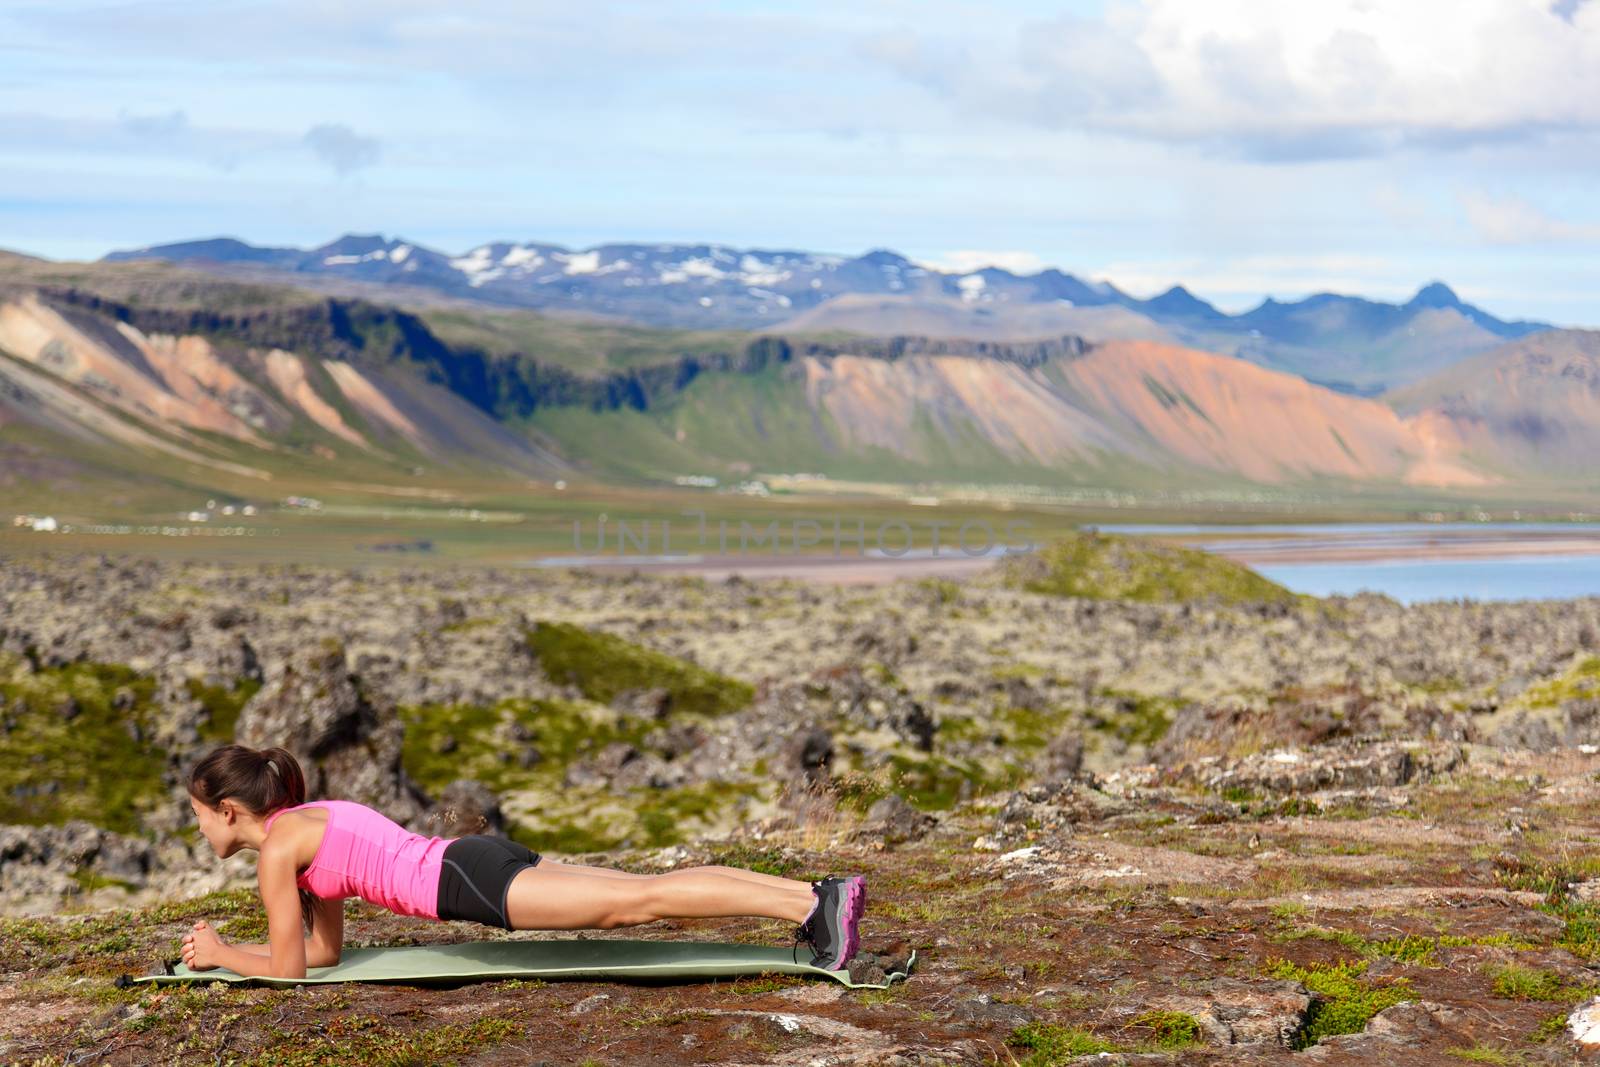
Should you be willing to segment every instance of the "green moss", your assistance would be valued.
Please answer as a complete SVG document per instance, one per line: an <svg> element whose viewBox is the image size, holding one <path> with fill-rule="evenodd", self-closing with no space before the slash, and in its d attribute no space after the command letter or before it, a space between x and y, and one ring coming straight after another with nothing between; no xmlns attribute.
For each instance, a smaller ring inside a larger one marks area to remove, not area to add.
<svg viewBox="0 0 1600 1067"><path fill-rule="evenodd" d="M1100 694L1114 702L1112 709L1097 709L1089 713L1088 722L1091 728L1109 733L1128 744L1150 745L1160 740L1171 726L1174 713L1181 701L1114 689L1103 689Z"/></svg>
<svg viewBox="0 0 1600 1067"><path fill-rule="evenodd" d="M217 932L223 937L232 941L255 943L266 942L269 934L265 911L259 911L255 914L242 915L228 920L216 927Z"/></svg>
<svg viewBox="0 0 1600 1067"><path fill-rule="evenodd" d="M438 792L456 778L476 778L497 791L524 789L559 781L567 766L617 740L639 745L654 724L625 717L604 705L516 698L489 705L435 705L403 706L398 710L406 729L402 758L406 772L426 790ZM540 761L529 767L522 767L517 757L523 743L538 749ZM528 734L528 742L510 743L502 739L512 729ZM455 743L447 752L446 736Z"/></svg>
<svg viewBox="0 0 1600 1067"><path fill-rule="evenodd" d="M1015 1029L1006 1042L1013 1047L1029 1050L1029 1054L1018 1061L1020 1067L1059 1067L1078 1057L1116 1051L1116 1047L1086 1030L1045 1023L1030 1023Z"/></svg>
<svg viewBox="0 0 1600 1067"><path fill-rule="evenodd" d="M202 918L214 919L219 916L234 916L248 913L260 908L260 900L256 893L247 889L236 889L209 893L193 899L164 902L150 906L139 913L141 922L159 924Z"/></svg>
<svg viewBox="0 0 1600 1067"><path fill-rule="evenodd" d="M709 864L733 867L779 877L794 878L801 868L797 862L787 857L781 849L773 847L761 848L745 843L737 843L715 851L710 855Z"/></svg>
<svg viewBox="0 0 1600 1067"><path fill-rule="evenodd" d="M78 818L121 833L136 833L142 828L142 816L168 801L164 780L166 752L150 741L155 719L155 680L118 664L78 663L31 673L16 665L0 678L0 714L8 723L0 738L0 821L44 826Z"/></svg>
<svg viewBox="0 0 1600 1067"><path fill-rule="evenodd" d="M1477 1044L1469 1047L1458 1047L1447 1049L1446 1054L1465 1061L1501 1065L1521 1065L1527 1062L1523 1056L1491 1045Z"/></svg>
<svg viewBox="0 0 1600 1067"><path fill-rule="evenodd" d="M585 701L514 699L491 705L407 705L398 710L406 728L401 759L408 774L426 790L437 793L459 777L477 779L498 793L522 793L533 812L507 828L510 836L535 850L569 853L604 851L624 846L651 847L676 843L712 827L730 810L760 793L758 783L717 781L661 790L645 788L623 792L596 786L566 786L567 769L616 742L647 749L647 737L661 725L657 720L625 715L604 704ZM538 756L524 767L521 755L529 746Z"/></svg>
<svg viewBox="0 0 1600 1067"><path fill-rule="evenodd" d="M535 851L573 855L587 853L612 851L622 846L626 836L593 826L567 823L549 827L532 828L514 822L507 830L509 838Z"/></svg>
<svg viewBox="0 0 1600 1067"><path fill-rule="evenodd" d="M489 617L472 617L444 625L439 628L439 633L465 633L494 625L497 620Z"/></svg>
<svg viewBox="0 0 1600 1067"><path fill-rule="evenodd" d="M996 708L992 719L1001 727L1005 745L1011 750L1024 754L1032 754L1046 747L1059 733L1072 716L1071 710L1061 708L1031 709L1015 707Z"/></svg>
<svg viewBox="0 0 1600 1067"><path fill-rule="evenodd" d="M1132 1025L1153 1031L1155 1043L1160 1049L1173 1050L1193 1047L1203 1043L1201 1025L1191 1014L1175 1011L1151 1011L1134 1018Z"/></svg>
<svg viewBox="0 0 1600 1067"><path fill-rule="evenodd" d="M224 744L234 742L236 722L242 709L261 687L261 682L253 679L241 679L232 687L206 682L198 677L187 680L187 688L191 696L198 700L207 714L199 727L199 733L203 741L213 744Z"/></svg>
<svg viewBox="0 0 1600 1067"><path fill-rule="evenodd" d="M757 795L759 787L753 783L741 783L712 781L660 791L640 790L633 792L632 798L637 820L637 832L626 837L627 843L655 847L679 843L708 825L737 801Z"/></svg>
<svg viewBox="0 0 1600 1067"><path fill-rule="evenodd" d="M1565 921L1560 944L1576 955L1586 959L1600 958L1600 909L1590 903L1567 899L1563 899L1556 904L1544 909L1558 914Z"/></svg>
<svg viewBox="0 0 1600 1067"><path fill-rule="evenodd" d="M1535 1043L1543 1043L1565 1035L1567 1031L1567 1022L1568 1016L1564 1011L1552 1015L1546 1016L1529 1036L1528 1040Z"/></svg>
<svg viewBox="0 0 1600 1067"><path fill-rule="evenodd" d="M975 795L1014 784L1023 776L1023 769L1018 767L1012 775L990 775L977 762L934 755L916 758L893 754L890 758L892 787L881 795L891 791L900 793L912 805L927 810L949 810L965 794Z"/></svg>
<svg viewBox="0 0 1600 1067"><path fill-rule="evenodd" d="M956 603L960 599L961 586L957 583L948 579L936 578L925 578L918 581L917 586L928 593L933 603L939 606L944 606Z"/></svg>
<svg viewBox="0 0 1600 1067"><path fill-rule="evenodd" d="M194 918L218 919L222 917L260 914L260 900L249 890L240 889L214 893L190 900L165 902L140 909L121 908L82 917L72 916L49 918L0 918L0 964L10 959L15 967L22 967L22 960L47 954L56 965L99 971L116 957L133 952L151 952L150 936L157 927L185 925ZM170 944L160 951L177 954L176 934ZM143 935L143 942L137 941L134 935Z"/></svg>
<svg viewBox="0 0 1600 1067"><path fill-rule="evenodd" d="M797 976L781 975L760 975L754 977L736 980L724 986L716 986L720 990L736 996L749 996L767 994L802 984L807 980Z"/></svg>
<svg viewBox="0 0 1600 1067"><path fill-rule="evenodd" d="M1508 964L1490 970L1493 994L1506 999L1553 1002L1575 1002L1600 993L1600 984L1567 984L1557 972L1514 964Z"/></svg>
<svg viewBox="0 0 1600 1067"><path fill-rule="evenodd" d="M841 808L858 814L866 812L876 801L892 792L892 784L885 775L874 775L853 771L842 771L834 774L829 784L830 791Z"/></svg>
<svg viewBox="0 0 1600 1067"><path fill-rule="evenodd" d="M1530 687L1515 701L1518 706L1530 708L1542 708L1559 707L1567 701L1600 697L1600 657L1588 656L1562 676Z"/></svg>
<svg viewBox="0 0 1600 1067"><path fill-rule="evenodd" d="M1005 559L1000 566L1000 579L1007 588L1065 597L1165 602L1186 601L1214 601L1224 603L1296 603L1302 598L1244 566L1214 554L1145 539L1095 533L1077 533L1052 541L1034 553Z"/></svg>
<svg viewBox="0 0 1600 1067"><path fill-rule="evenodd" d="M586 630L573 624L540 622L526 634L527 644L552 682L576 685L586 698L605 703L626 691L664 689L670 695L669 711L716 716L748 706L755 693L750 685L609 634Z"/></svg>
<svg viewBox="0 0 1600 1067"><path fill-rule="evenodd" d="M1506 933L1473 936L1441 935L1432 937L1412 934L1397 938L1370 939L1356 932L1315 926L1301 926L1273 933L1272 940L1283 942L1312 939L1335 943L1368 959L1389 958L1399 962L1424 966L1435 966L1437 948L1455 946L1495 946L1516 949L1530 949L1538 946L1514 938Z"/></svg>
<svg viewBox="0 0 1600 1067"><path fill-rule="evenodd" d="M1414 998L1415 994L1407 981L1399 980L1382 984L1362 978L1368 967L1367 961L1341 961L1304 967L1282 959L1272 959L1263 966L1263 973L1269 977L1300 982L1316 996L1293 1043L1295 1049L1304 1049L1329 1036L1360 1032L1375 1014L1394 1005Z"/></svg>
<svg viewBox="0 0 1600 1067"><path fill-rule="evenodd" d="M135 891L138 887L132 883L124 880L106 876L85 868L81 868L72 872L72 877L75 883L86 892L102 888L118 888L128 891Z"/></svg>

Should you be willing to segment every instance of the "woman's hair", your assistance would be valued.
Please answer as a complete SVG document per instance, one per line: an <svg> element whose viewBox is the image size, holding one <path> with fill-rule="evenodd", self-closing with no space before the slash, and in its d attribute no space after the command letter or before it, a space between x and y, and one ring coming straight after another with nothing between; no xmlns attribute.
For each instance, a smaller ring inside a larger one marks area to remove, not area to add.
<svg viewBox="0 0 1600 1067"><path fill-rule="evenodd" d="M305 779L299 763L286 749L276 747L260 750L237 744L228 744L215 749L196 763L189 773L188 792L211 807L217 808L223 798L233 798L253 814L263 818L280 809L305 802Z"/></svg>
<svg viewBox="0 0 1600 1067"><path fill-rule="evenodd" d="M222 799L229 798L262 819L281 809L304 803L306 798L305 779L299 763L289 751L278 746L259 750L237 744L226 744L212 751L196 763L189 773L187 787L190 794L209 807L219 809ZM302 918L309 933L314 923L313 905L314 894L299 888Z"/></svg>

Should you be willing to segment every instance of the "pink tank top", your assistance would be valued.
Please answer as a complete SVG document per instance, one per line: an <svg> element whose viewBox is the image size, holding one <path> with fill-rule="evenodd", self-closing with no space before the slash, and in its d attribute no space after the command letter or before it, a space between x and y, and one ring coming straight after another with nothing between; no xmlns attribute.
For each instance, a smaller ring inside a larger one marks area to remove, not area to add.
<svg viewBox="0 0 1600 1067"><path fill-rule="evenodd" d="M422 836L407 830L376 810L356 802L325 799L285 808L269 815L264 824L268 833L275 818L283 812L312 806L327 808L328 816L322 842L308 867L297 876L297 885L322 899L340 899L356 896L400 914L438 919L437 898L443 851L452 839Z"/></svg>

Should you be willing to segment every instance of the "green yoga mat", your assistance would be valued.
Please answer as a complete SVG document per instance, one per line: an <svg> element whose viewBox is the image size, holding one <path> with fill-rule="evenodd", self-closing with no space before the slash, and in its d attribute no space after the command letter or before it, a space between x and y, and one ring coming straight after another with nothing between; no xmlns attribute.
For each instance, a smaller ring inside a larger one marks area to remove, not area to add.
<svg viewBox="0 0 1600 1067"><path fill-rule="evenodd" d="M223 968L195 972L180 962L169 963L165 972L127 978L118 984L204 981L255 982L276 986L346 982L437 982L505 978L660 980L693 980L774 973L826 977L850 988L884 988L907 977L917 958L913 951L903 972L894 972L879 984L853 983L847 971L826 970L795 961L790 949L738 944L595 939L591 940L505 940L436 945L345 949L340 962L332 967L309 968L304 979L244 976Z"/></svg>

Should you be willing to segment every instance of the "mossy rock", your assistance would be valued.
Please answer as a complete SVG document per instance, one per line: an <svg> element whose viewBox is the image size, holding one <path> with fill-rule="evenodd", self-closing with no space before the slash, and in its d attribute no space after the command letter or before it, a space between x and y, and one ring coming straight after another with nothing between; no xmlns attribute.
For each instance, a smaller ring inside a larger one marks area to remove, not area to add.
<svg viewBox="0 0 1600 1067"><path fill-rule="evenodd" d="M1344 960L1328 964L1298 965L1283 959L1268 960L1261 970L1267 977L1300 982L1316 996L1292 1045L1296 1050L1308 1048L1328 1036L1361 1032L1375 1014L1396 1004L1416 998L1416 994L1406 979L1381 982L1364 978L1369 962Z"/></svg>
<svg viewBox="0 0 1600 1067"><path fill-rule="evenodd" d="M457 778L474 778L497 792L558 784L567 765L616 741L638 744L655 723L627 718L602 705L555 700L515 698L488 705L457 704L404 706L397 710L405 726L402 761L407 774L425 790L436 795ZM516 757L527 744L539 751L539 761L524 767ZM504 738L521 735L527 741L511 743ZM455 743L453 747L440 743L447 734Z"/></svg>
<svg viewBox="0 0 1600 1067"><path fill-rule="evenodd" d="M1593 700L1600 696L1600 657L1586 656L1573 667L1562 675L1531 686L1516 699L1515 705L1532 709L1557 708L1570 701Z"/></svg>
<svg viewBox="0 0 1600 1067"><path fill-rule="evenodd" d="M669 697L668 711L713 716L735 711L748 705L755 695L751 685L615 636L564 623L539 621L526 635L527 643L548 678L559 684L574 684L587 699L608 703L628 691L664 690Z"/></svg>
<svg viewBox="0 0 1600 1067"><path fill-rule="evenodd" d="M77 663L30 673L18 668L0 674L0 712L8 722L0 737L0 822L50 826L79 818L106 829L131 834L141 831L143 815L170 801L164 781L167 752L152 742L157 681L118 664Z"/></svg>
<svg viewBox="0 0 1600 1067"><path fill-rule="evenodd" d="M206 714L198 729L201 739L212 744L233 743L238 718L244 706L261 689L261 683L253 679L242 679L232 687L207 682L199 678L190 678L186 686L191 696L200 702Z"/></svg>
<svg viewBox="0 0 1600 1067"><path fill-rule="evenodd" d="M1043 546L1035 553L1003 559L998 570L998 581L1007 588L1064 597L1155 602L1212 602L1230 604L1295 604L1303 598L1238 563L1207 552L1147 539L1088 532L1068 535Z"/></svg>
<svg viewBox="0 0 1600 1067"><path fill-rule="evenodd" d="M660 790L638 789L620 793L592 787L569 787L564 784L566 768L616 742L646 748L645 739L660 723L622 714L600 703L511 698L493 705L425 705L400 707L399 713L406 727L401 760L408 775L434 796L459 777L478 780L501 796L525 791L541 797L539 825L511 825L507 834L531 848L568 854L604 851L626 846L653 847L677 843L706 828L734 805L759 793L755 783L713 781ZM539 759L524 767L518 756L527 745L538 751ZM447 734L454 742L453 748L438 743Z"/></svg>

